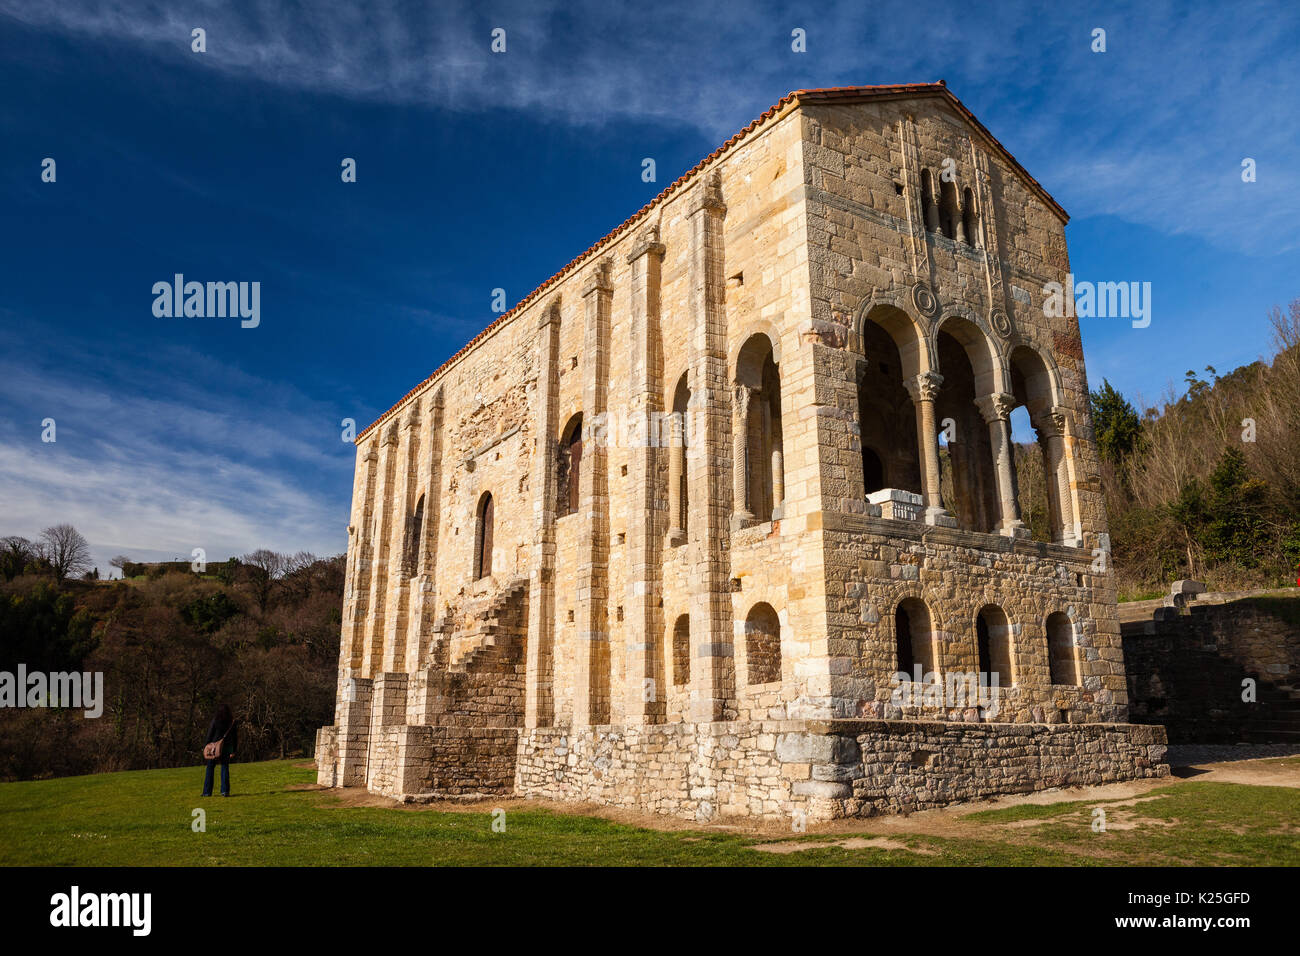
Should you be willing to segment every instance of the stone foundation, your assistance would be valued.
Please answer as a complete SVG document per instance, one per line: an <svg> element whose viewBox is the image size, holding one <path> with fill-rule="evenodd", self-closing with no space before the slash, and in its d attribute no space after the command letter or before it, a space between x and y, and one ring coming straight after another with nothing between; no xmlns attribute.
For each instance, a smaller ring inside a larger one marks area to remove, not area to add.
<svg viewBox="0 0 1300 956"><path fill-rule="evenodd" d="M498 727L403 725L385 728L372 733L368 748L364 739L359 740L364 785L372 792L408 802L446 798L466 798L513 793L519 729ZM344 780L339 759L339 728L331 726L318 730L316 758L320 786L353 786Z"/></svg>
<svg viewBox="0 0 1300 956"><path fill-rule="evenodd" d="M706 821L721 817L805 818L815 820L923 810L1004 794L1168 776L1163 727L1126 724L1017 724L866 720L784 720L589 728L575 732L550 727L522 731L515 788L519 795L620 806Z"/></svg>

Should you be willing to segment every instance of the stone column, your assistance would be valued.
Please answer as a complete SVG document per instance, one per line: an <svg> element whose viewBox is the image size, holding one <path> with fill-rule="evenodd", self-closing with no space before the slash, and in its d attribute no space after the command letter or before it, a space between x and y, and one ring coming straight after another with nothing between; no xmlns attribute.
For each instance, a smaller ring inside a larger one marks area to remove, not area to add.
<svg viewBox="0 0 1300 956"><path fill-rule="evenodd" d="M930 201L926 203L924 212L926 229L931 232L940 232L939 219L939 205L938 200L940 188L934 186L932 180L931 196Z"/></svg>
<svg viewBox="0 0 1300 956"><path fill-rule="evenodd" d="M662 410L659 352L660 348L660 271L665 248L658 240L657 228L652 226L643 231L627 260L631 268L631 299L628 400L629 415L638 423L636 441L630 452L627 596L627 674L624 711L632 722L661 722L667 710L661 649L664 628L659 600L661 592L661 542L655 526L658 473L661 452L654 428Z"/></svg>
<svg viewBox="0 0 1300 956"><path fill-rule="evenodd" d="M538 325L537 363L538 375L535 398L536 447L533 459L533 497L534 529L530 566L528 631L526 651L525 726L529 728L552 726L554 717L553 674L554 612L554 572L556 556L556 458L558 450L558 396L559 382L557 358L560 321L559 301L553 301L543 312Z"/></svg>
<svg viewBox="0 0 1300 956"><path fill-rule="evenodd" d="M364 452L358 447L357 466L357 499L353 504L353 523L350 529L347 587L344 604L340 651L341 673L360 673L364 663L366 626L369 606L369 589L373 556L374 530L373 526L375 486L378 457L375 446L378 442L370 441Z"/></svg>
<svg viewBox="0 0 1300 956"><path fill-rule="evenodd" d="M412 584L412 611L408 625L407 650L407 672L413 674L426 665L431 647L432 629L437 612L437 564L440 526L442 518L441 505L443 394L440 386L429 401L426 466L424 471L427 481L423 517L424 527L413 529L418 538L419 562Z"/></svg>
<svg viewBox="0 0 1300 956"><path fill-rule="evenodd" d="M603 433L606 423L612 293L611 262L605 259L589 272L583 287L584 311L583 459L580 477L579 499L582 524L579 534L577 604L578 685L575 689L574 724L577 728L607 723L610 717L610 661L607 619L609 534L607 475L607 435Z"/></svg>
<svg viewBox="0 0 1300 956"><path fill-rule="evenodd" d="M722 226L726 208L721 196L720 177L715 170L701 179L691 196L688 217L690 236L690 357L693 413L688 457L689 516L687 529L692 590L690 610L692 654L691 675L691 718L696 721L719 721L734 713L734 672L731 595L729 589L730 517L733 509L732 486L727 480L734 445L727 437L729 393Z"/></svg>
<svg viewBox="0 0 1300 956"><path fill-rule="evenodd" d="M909 392L916 407L916 416L919 445L922 461L923 496L925 501L927 523L947 524L951 516L944 507L940 491L939 465L935 409L935 401L944 378L936 372L923 372L913 378L905 380L904 384Z"/></svg>
<svg viewBox="0 0 1300 956"><path fill-rule="evenodd" d="M752 523L755 517L750 502L749 445L749 414L752 390L743 384L735 383L734 391L732 434L733 438L733 490L734 508L732 524L733 529L743 528Z"/></svg>
<svg viewBox="0 0 1300 956"><path fill-rule="evenodd" d="M391 580L390 587L390 612L385 619L383 669L388 672L399 672L403 670L406 658L405 643L411 584L411 578L415 570L408 561L408 550L413 534L412 522L415 496L418 490L416 471L420 445L419 429L420 425L419 402L412 404L401 425L401 450L398 456L399 463L391 498L394 509L391 538L389 543Z"/></svg>
<svg viewBox="0 0 1300 956"><path fill-rule="evenodd" d="M372 678L382 672L384 629L388 599L388 574L393 517L396 503L393 499L393 484L398 458L398 425L393 421L378 439L380 443L379 458L379 479L375 496L376 528L369 597L369 626L363 666L364 676Z"/></svg>
<svg viewBox="0 0 1300 956"><path fill-rule="evenodd" d="M1016 537L1028 537L1030 532L1021 519L1016 494L1013 454L1009 417L1016 404L1014 396L1008 393L994 393L976 399L976 404L988 427L994 463L1000 510L999 534Z"/></svg>
<svg viewBox="0 0 1300 956"><path fill-rule="evenodd" d="M1074 498L1070 477L1070 454L1072 439L1070 432L1071 419L1068 409L1062 406L1055 406L1050 409L1052 424L1059 438L1059 456L1055 467L1062 528L1062 543L1075 547L1082 547L1080 531L1075 515Z"/></svg>
<svg viewBox="0 0 1300 956"><path fill-rule="evenodd" d="M1072 509L1064 440L1065 418L1064 408L1054 407L1042 411L1032 418L1032 423L1044 448L1046 462L1045 475L1053 527L1053 542L1074 545Z"/></svg>

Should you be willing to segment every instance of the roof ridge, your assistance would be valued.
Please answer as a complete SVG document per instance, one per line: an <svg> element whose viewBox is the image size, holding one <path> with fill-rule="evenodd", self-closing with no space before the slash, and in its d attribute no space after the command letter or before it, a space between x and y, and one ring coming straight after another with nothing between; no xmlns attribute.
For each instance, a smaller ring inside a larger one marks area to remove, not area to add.
<svg viewBox="0 0 1300 956"><path fill-rule="evenodd" d="M406 393L385 412L356 436L355 444L388 420L410 399L427 388L436 378L494 330L525 309L550 288L666 200L683 185L742 139L800 98L846 99L867 94L903 95L923 93L944 96L999 150L1061 216L1068 220L1068 215L1043 188L947 87L944 79L935 82L799 89L791 91L668 185L643 206L523 297L515 306L492 321L423 380Z"/></svg>

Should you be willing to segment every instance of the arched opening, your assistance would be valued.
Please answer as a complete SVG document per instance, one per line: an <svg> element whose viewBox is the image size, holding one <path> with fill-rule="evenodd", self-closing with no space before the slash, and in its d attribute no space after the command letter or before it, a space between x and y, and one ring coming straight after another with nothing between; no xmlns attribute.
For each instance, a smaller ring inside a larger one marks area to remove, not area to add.
<svg viewBox="0 0 1300 956"><path fill-rule="evenodd" d="M419 570L420 541L423 536L424 518L424 496L420 495L412 515L408 519L404 534L404 540L402 566L405 576L411 576Z"/></svg>
<svg viewBox="0 0 1300 956"><path fill-rule="evenodd" d="M689 684L690 678L690 628L688 615L682 614L677 619L674 625L672 641L672 658L673 664L672 679L674 687L683 687Z"/></svg>
<svg viewBox="0 0 1300 956"><path fill-rule="evenodd" d="M784 464L779 371L771 341L765 334L755 334L748 339L738 353L735 379L736 405L734 423L735 513L745 520L770 521L778 514L784 497Z"/></svg>
<svg viewBox="0 0 1300 956"><path fill-rule="evenodd" d="M1060 612L1055 612L1048 616L1046 623L1051 685L1076 685L1080 684L1073 625L1067 614Z"/></svg>
<svg viewBox="0 0 1300 956"><path fill-rule="evenodd" d="M493 560L494 510L493 495L485 492L480 499L476 515L474 566L474 579L478 580L491 576Z"/></svg>
<svg viewBox="0 0 1300 956"><path fill-rule="evenodd" d="M930 614L925 604L917 598L907 598L898 605L895 614L895 632L898 672L907 674L907 680L917 680L915 669L919 667L921 677L937 670L932 637Z"/></svg>
<svg viewBox="0 0 1300 956"><path fill-rule="evenodd" d="M578 512L579 503L582 455L583 451L582 432L582 413L577 413L569 420L561 434L557 470L557 499L556 508L557 518Z"/></svg>
<svg viewBox="0 0 1300 956"><path fill-rule="evenodd" d="M929 169L922 169L921 174L921 197L923 218L926 230L936 232L939 228L938 208L933 187L932 177Z"/></svg>
<svg viewBox="0 0 1300 956"><path fill-rule="evenodd" d="M951 239L956 239L959 220L956 186L954 181L944 180L941 176L939 207L939 221L941 233Z"/></svg>
<svg viewBox="0 0 1300 956"><path fill-rule="evenodd" d="M962 205L962 219L964 239L967 243L977 248L982 246L979 235L973 192L968 186L963 192Z"/></svg>
<svg viewBox="0 0 1300 956"><path fill-rule="evenodd" d="M1015 484L1022 518L1035 540L1061 543L1073 537L1073 504L1069 483L1063 423L1055 413L1054 392L1051 374L1044 359L1030 347L1019 346L1010 353L1011 386L1017 408L1024 408L1034 432L1033 444L1015 441Z"/></svg>
<svg viewBox="0 0 1300 956"><path fill-rule="evenodd" d="M688 528L689 515L688 476L686 463L689 438L689 407L691 395L687 373L683 373L678 382L673 395L672 412L669 424L669 536L672 541L684 541Z"/></svg>
<svg viewBox="0 0 1300 956"><path fill-rule="evenodd" d="M937 337L939 370L944 378L934 405L939 432L940 492L944 503L955 516L961 529L986 532L998 530L1001 518L994 460L989 430L975 401L978 396L992 391L992 360L987 340L977 326L959 318L946 320ZM973 360L979 363L981 375L977 373Z"/></svg>
<svg viewBox="0 0 1300 956"><path fill-rule="evenodd" d="M750 611L745 621L746 651L748 682L751 685L781 681L781 651L779 618L775 610L768 603L758 603Z"/></svg>
<svg viewBox="0 0 1300 956"><path fill-rule="evenodd" d="M864 486L867 495L888 487L922 494L921 466L918 452L915 404L903 383L906 375L917 373L906 366L908 361L915 366L919 353L919 338L910 320L899 310L885 306L874 309L863 321L860 335L863 355L857 369L857 392L859 407L859 437L862 450ZM899 341L907 344L909 354L905 360Z"/></svg>
<svg viewBox="0 0 1300 956"><path fill-rule="evenodd" d="M1005 614L1002 609L994 605L988 605L981 609L977 617L976 625L979 665L981 673L987 676L987 683L992 687L995 674L998 687L1012 686L1015 680L1012 663L1011 630Z"/></svg>

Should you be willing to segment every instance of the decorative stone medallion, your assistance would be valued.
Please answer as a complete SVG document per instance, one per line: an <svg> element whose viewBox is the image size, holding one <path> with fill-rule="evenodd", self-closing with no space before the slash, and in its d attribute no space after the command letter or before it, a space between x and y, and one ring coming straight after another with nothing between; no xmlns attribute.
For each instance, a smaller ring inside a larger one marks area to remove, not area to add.
<svg viewBox="0 0 1300 956"><path fill-rule="evenodd" d="M1000 309L996 309L991 312L990 320L991 324L996 332L1003 338L1008 338L1012 332L1012 324L1006 312Z"/></svg>
<svg viewBox="0 0 1300 956"><path fill-rule="evenodd" d="M919 283L913 287L911 295L913 304L920 314L932 319L938 312L939 306L936 297L926 285Z"/></svg>

